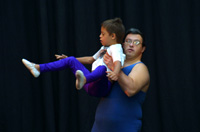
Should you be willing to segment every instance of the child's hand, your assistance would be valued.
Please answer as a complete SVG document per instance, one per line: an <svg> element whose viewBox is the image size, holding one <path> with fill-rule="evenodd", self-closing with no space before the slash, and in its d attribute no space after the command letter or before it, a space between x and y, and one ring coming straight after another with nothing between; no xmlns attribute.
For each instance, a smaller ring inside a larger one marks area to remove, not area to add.
<svg viewBox="0 0 200 132"><path fill-rule="evenodd" d="M113 81L117 81L118 79L118 74L114 73L116 72L111 71L107 71L107 77Z"/></svg>
<svg viewBox="0 0 200 132"><path fill-rule="evenodd" d="M58 60L63 59L69 57L65 55L64 54L60 55L55 54L56 59L60 59Z"/></svg>

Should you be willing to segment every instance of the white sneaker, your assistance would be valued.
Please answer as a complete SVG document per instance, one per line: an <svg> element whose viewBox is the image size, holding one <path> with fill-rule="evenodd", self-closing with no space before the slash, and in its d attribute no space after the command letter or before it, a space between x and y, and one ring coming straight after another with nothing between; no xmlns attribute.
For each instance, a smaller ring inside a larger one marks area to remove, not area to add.
<svg viewBox="0 0 200 132"><path fill-rule="evenodd" d="M85 77L82 71L81 70L77 70L75 74L76 78L76 89L78 90L82 89L82 88L85 84L86 82Z"/></svg>
<svg viewBox="0 0 200 132"><path fill-rule="evenodd" d="M35 68L35 64L30 62L31 61L25 60L27 59L22 59L22 62L31 73L35 78L39 77L40 73L40 71L39 71Z"/></svg>

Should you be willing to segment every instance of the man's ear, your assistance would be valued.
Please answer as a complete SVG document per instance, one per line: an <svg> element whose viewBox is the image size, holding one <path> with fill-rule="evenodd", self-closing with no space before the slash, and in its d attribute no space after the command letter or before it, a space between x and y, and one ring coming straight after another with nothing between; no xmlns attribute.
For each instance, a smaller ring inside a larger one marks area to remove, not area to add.
<svg viewBox="0 0 200 132"><path fill-rule="evenodd" d="M142 53L145 51L146 47L144 45L142 48Z"/></svg>
<svg viewBox="0 0 200 132"><path fill-rule="evenodd" d="M114 33L111 34L112 38L112 39L116 39L116 34Z"/></svg>

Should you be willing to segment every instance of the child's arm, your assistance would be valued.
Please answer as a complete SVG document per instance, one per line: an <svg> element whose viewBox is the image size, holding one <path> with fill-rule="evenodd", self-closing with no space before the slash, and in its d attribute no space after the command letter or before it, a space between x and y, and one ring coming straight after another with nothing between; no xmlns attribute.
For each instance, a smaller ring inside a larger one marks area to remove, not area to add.
<svg viewBox="0 0 200 132"><path fill-rule="evenodd" d="M121 69L121 62L119 61L115 61L114 63L114 67L113 71L109 71L106 73L108 73L107 77L108 75L110 79L114 81L117 81L118 79L119 73Z"/></svg>
<svg viewBox="0 0 200 132"><path fill-rule="evenodd" d="M96 60L91 56L87 56L89 57L80 57L76 58L77 60L83 64L91 64ZM64 54L60 55L55 54L57 55L55 55L56 59L63 59L69 57L65 55Z"/></svg>
<svg viewBox="0 0 200 132"><path fill-rule="evenodd" d="M76 58L77 60L83 64L92 64L95 60L92 56L89 56L85 57L80 57Z"/></svg>
<svg viewBox="0 0 200 132"><path fill-rule="evenodd" d="M61 55L55 54L56 59L60 59L58 60L63 59L69 57L63 54Z"/></svg>

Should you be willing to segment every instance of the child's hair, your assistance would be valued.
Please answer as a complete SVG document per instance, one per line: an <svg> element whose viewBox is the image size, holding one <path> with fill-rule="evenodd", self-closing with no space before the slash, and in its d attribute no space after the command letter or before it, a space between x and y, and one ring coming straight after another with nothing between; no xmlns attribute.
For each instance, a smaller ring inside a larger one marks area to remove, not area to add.
<svg viewBox="0 0 200 132"><path fill-rule="evenodd" d="M123 40L125 33L125 28L123 24L121 19L119 18L115 18L113 19L109 19L105 21L100 25L105 28L109 34L110 35L113 33L117 34L116 35L117 44L118 43L122 43L123 41Z"/></svg>

